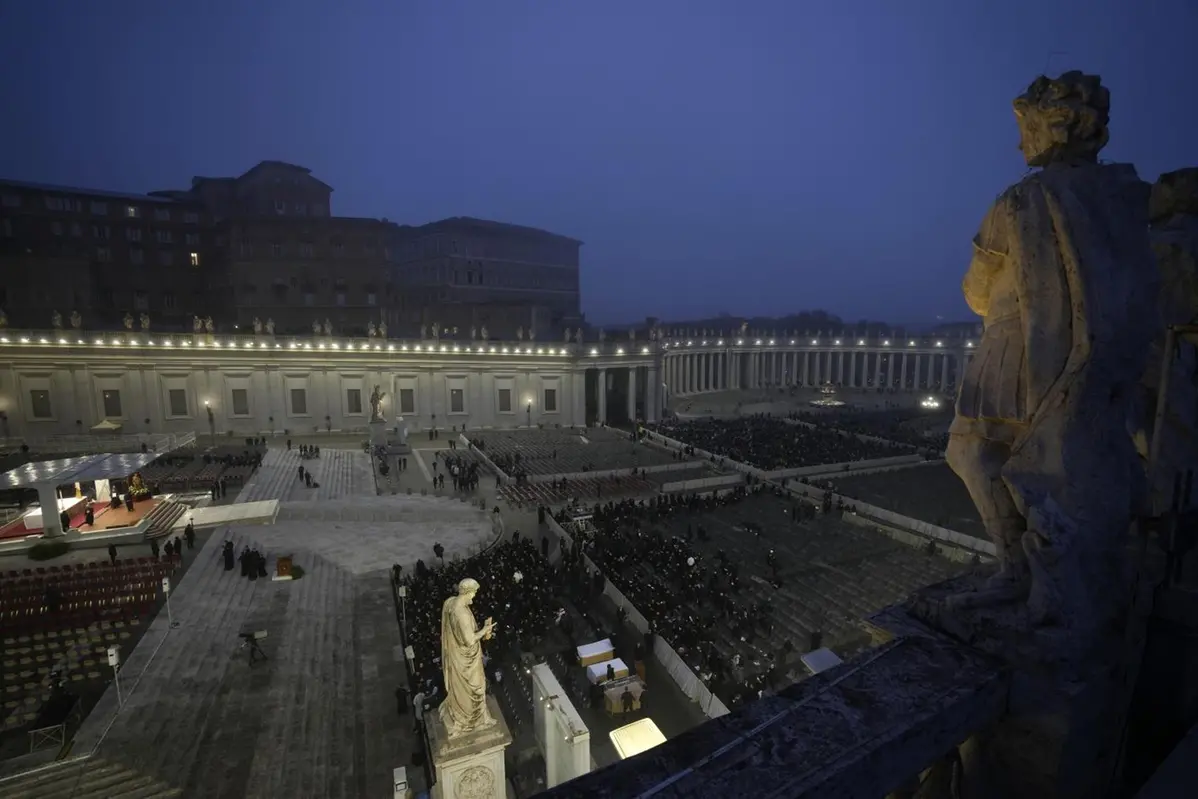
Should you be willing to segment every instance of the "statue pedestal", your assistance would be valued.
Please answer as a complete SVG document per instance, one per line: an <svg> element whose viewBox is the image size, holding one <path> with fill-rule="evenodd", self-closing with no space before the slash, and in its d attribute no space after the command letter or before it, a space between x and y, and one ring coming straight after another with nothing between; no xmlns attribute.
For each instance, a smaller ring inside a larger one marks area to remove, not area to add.
<svg viewBox="0 0 1198 799"><path fill-rule="evenodd" d="M495 698L488 695L486 701L491 714L497 723L491 727L450 739L437 711L426 714L431 755L436 775L436 783L432 792L433 799L506 799L507 793L504 756L505 750L513 739Z"/></svg>
<svg viewBox="0 0 1198 799"><path fill-rule="evenodd" d="M376 447L380 446L387 447L387 437L386 422L380 419L370 420L368 425L369 441L372 450Z"/></svg>

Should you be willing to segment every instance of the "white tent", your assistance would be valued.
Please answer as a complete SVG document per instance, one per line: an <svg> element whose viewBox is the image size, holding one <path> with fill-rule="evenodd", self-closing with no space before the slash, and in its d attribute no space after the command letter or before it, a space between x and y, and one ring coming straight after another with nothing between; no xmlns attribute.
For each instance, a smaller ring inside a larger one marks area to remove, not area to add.
<svg viewBox="0 0 1198 799"><path fill-rule="evenodd" d="M106 419L89 428L94 432L114 432L119 431L123 428L120 423L107 419Z"/></svg>

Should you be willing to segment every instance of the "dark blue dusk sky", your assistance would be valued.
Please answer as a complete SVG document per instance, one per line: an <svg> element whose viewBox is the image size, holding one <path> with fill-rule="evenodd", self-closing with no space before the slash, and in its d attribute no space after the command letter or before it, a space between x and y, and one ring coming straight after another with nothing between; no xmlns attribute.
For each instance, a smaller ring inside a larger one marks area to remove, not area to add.
<svg viewBox="0 0 1198 799"><path fill-rule="evenodd" d="M844 316L906 322L970 318L958 291L975 227L993 196L1024 174L1010 102L1038 74L1076 68L1100 74L1112 92L1112 136L1105 158L1136 163L1143 178L1198 163L1198 4L1193 0L846 0L820 3L803 0L238 0L0 0L0 177L132 191L188 186L191 176L238 174L264 158L303 164L335 188L333 212L416 224L451 215L471 215L541 227L582 239L584 308L592 322L610 323L653 315L674 319L714 313L771 314L821 307Z"/></svg>

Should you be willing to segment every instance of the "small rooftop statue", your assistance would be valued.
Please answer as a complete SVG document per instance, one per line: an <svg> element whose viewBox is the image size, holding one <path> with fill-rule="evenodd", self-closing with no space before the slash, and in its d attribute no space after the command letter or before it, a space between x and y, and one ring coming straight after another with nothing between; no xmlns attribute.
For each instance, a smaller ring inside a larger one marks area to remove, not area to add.
<svg viewBox="0 0 1198 799"><path fill-rule="evenodd" d="M197 315L193 317L193 333L201 333L203 330L203 320Z"/></svg>
<svg viewBox="0 0 1198 799"><path fill-rule="evenodd" d="M131 314L127 312L124 316L123 320L123 324L126 330L133 330L134 324L134 319Z"/></svg>
<svg viewBox="0 0 1198 799"><path fill-rule="evenodd" d="M144 332L148 332L150 330L151 322L149 315L146 313L141 313L139 321L140 325L140 329Z"/></svg>
<svg viewBox="0 0 1198 799"><path fill-rule="evenodd" d="M318 320L314 320L312 324L312 330L315 335L320 335L322 332L322 323Z"/></svg>
<svg viewBox="0 0 1198 799"><path fill-rule="evenodd" d="M82 322L81 316L77 310L71 312L70 321L72 328L77 330L81 328Z"/></svg>
<svg viewBox="0 0 1198 799"><path fill-rule="evenodd" d="M52 314L52 327L55 329L61 329L63 325L62 315L56 310Z"/></svg>
<svg viewBox="0 0 1198 799"><path fill-rule="evenodd" d="M255 334L260 334L262 331L262 324L259 318L255 316L252 321L252 329Z"/></svg>
<svg viewBox="0 0 1198 799"><path fill-rule="evenodd" d="M265 331L267 335L273 336L275 331L275 324L272 318L268 318L265 323Z"/></svg>
<svg viewBox="0 0 1198 799"><path fill-rule="evenodd" d="M524 330L523 326L518 326L516 333L516 337L518 341L523 341L524 337Z"/></svg>
<svg viewBox="0 0 1198 799"><path fill-rule="evenodd" d="M375 338L377 335L377 331L375 326L373 322L368 322L367 334L368 338Z"/></svg>
<svg viewBox="0 0 1198 799"><path fill-rule="evenodd" d="M204 319L204 328L206 332L210 334L214 332L214 325L212 317L209 316Z"/></svg>
<svg viewBox="0 0 1198 799"><path fill-rule="evenodd" d="M379 338L387 338L387 323L380 319L379 322Z"/></svg>
<svg viewBox="0 0 1198 799"><path fill-rule="evenodd" d="M330 320L326 318L323 325L323 332L325 336L329 336L333 335L333 327Z"/></svg>
<svg viewBox="0 0 1198 799"><path fill-rule="evenodd" d="M483 325L481 328L481 337L483 341L489 341L489 332L487 326Z"/></svg>

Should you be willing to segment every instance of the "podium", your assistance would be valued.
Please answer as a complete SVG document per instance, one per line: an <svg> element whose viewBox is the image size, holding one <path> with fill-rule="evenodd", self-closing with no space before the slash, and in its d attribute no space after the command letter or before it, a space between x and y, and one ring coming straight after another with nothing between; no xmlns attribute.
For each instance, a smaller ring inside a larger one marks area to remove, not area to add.
<svg viewBox="0 0 1198 799"><path fill-rule="evenodd" d="M292 576L292 567L293 561L292 556L278 556L276 560L276 576L279 578L290 579Z"/></svg>
<svg viewBox="0 0 1198 799"><path fill-rule="evenodd" d="M437 709L425 714L432 759L437 779L432 792L433 799L507 799L504 753L506 748L513 741L512 736L495 698L489 694L486 699L488 709L497 724L450 740Z"/></svg>

